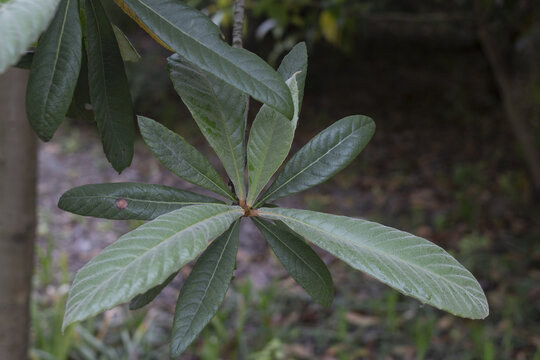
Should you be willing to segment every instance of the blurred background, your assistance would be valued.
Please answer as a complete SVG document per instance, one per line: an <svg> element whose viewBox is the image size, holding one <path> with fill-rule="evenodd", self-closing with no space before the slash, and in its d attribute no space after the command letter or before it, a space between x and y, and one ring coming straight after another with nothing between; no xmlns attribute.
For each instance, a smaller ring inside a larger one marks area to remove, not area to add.
<svg viewBox="0 0 540 360"><path fill-rule="evenodd" d="M485 321L464 320L425 306L352 269L326 253L319 252L331 270L337 295L331 308L320 308L286 273L254 227L245 220L235 277L221 310L181 359L329 359L540 359L540 158L540 2L533 0L432 1L366 0L248 0L244 46L275 66L294 44L305 40L309 50L309 67L304 102L292 154L314 135L342 117L353 114L369 115L376 121L377 133L356 161L330 181L311 190L281 201L282 205L370 219L423 236L448 250L478 278L489 299L491 314ZM177 295L192 266L186 266L172 284L152 304L132 313L122 306L60 332L67 290L75 272L109 243L142 223L137 221L112 221L81 217L61 211L55 206L61 194L74 186L102 182L135 181L193 188L168 172L154 159L139 137L132 166L118 176L106 161L94 124L82 120L66 122L51 142L39 144L39 234L32 323L33 359L165 359L168 354L168 336ZM128 36L143 58L137 63L126 64L137 114L154 118L181 134L218 164L217 158L205 141L169 81L165 67L168 53L110 3L109 15ZM202 1L185 1L208 14L230 40L232 0ZM250 112L254 115L260 105L251 101Z"/></svg>

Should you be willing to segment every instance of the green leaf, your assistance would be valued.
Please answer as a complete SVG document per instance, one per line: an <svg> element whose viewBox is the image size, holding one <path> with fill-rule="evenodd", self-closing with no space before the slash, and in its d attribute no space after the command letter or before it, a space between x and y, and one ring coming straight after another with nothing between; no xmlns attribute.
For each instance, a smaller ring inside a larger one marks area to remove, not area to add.
<svg viewBox="0 0 540 360"><path fill-rule="evenodd" d="M79 118L94 123L95 119L94 113L91 109L91 102L89 90L88 73L88 63L86 53L83 52L82 62L78 80L77 83L70 106L66 115L67 117L75 119Z"/></svg>
<svg viewBox="0 0 540 360"><path fill-rule="evenodd" d="M134 116L131 97L123 62L113 29L99 0L86 0L86 30L88 61L90 94L94 112L106 156L114 169L120 172L131 164L133 153L134 131Z"/></svg>
<svg viewBox="0 0 540 360"><path fill-rule="evenodd" d="M83 320L131 299L136 295L141 294L162 283L173 273L192 260L206 247L208 243L226 231L232 223L244 214L243 209L238 206L214 205L197 205L181 208L161 216L124 235L89 262L77 273L68 297L64 319L63 328L73 322Z"/></svg>
<svg viewBox="0 0 540 360"><path fill-rule="evenodd" d="M179 135L153 120L142 116L138 116L139 127L144 140L154 155L168 170L187 181L212 191L234 201L234 197L217 172L205 157Z"/></svg>
<svg viewBox="0 0 540 360"><path fill-rule="evenodd" d="M62 0L53 20L39 41L32 63L26 94L26 112L31 125L42 141L49 141L65 117L71 102L81 67L82 57L82 34L79 13L78 0Z"/></svg>
<svg viewBox="0 0 540 360"><path fill-rule="evenodd" d="M236 221L226 232L213 242L208 247L197 261L180 292L176 307L172 331L171 347L171 357L177 358L188 347L216 313L226 294L233 275L235 265L239 239L239 225Z"/></svg>
<svg viewBox="0 0 540 360"><path fill-rule="evenodd" d="M288 118L292 117L294 109L290 93L282 79L272 68L256 55L244 49L235 49L224 42L220 37L220 30L206 15L176 0L123 0L123 6L128 6L145 25L171 48L185 59L203 70L212 74L241 91L246 93L255 99L271 106Z"/></svg>
<svg viewBox="0 0 540 360"><path fill-rule="evenodd" d="M170 76L176 90L190 111L202 132L222 162L228 175L233 183L239 199L245 199L244 169L245 165L245 122L246 98L244 94L211 74L204 72L175 54L168 58L168 68Z"/></svg>
<svg viewBox="0 0 540 360"><path fill-rule="evenodd" d="M85 185L71 189L62 195L58 204L60 209L80 215L119 220L135 219L140 220L151 220L159 216L185 206L216 203L222 203L219 200L184 190L165 186L140 183L105 183Z"/></svg>
<svg viewBox="0 0 540 360"><path fill-rule="evenodd" d="M249 191L247 201L247 205L253 205L255 200L271 177L283 162L289 152L294 134L294 126L292 122L279 113L264 105L258 113L252 125L249 137L247 150L248 162L248 175Z"/></svg>
<svg viewBox="0 0 540 360"><path fill-rule="evenodd" d="M322 183L333 176L345 167L357 156L370 140L375 130L375 124L369 117L355 115L343 118L318 134L293 156L278 175L275 180L258 201L256 207L265 202L270 202L282 197L305 190L311 187Z"/></svg>
<svg viewBox="0 0 540 360"><path fill-rule="evenodd" d="M485 318L489 312L486 298L480 285L470 272L440 247L424 239L402 231L368 221L304 210L273 208L261 208L259 212L260 216L283 222L297 234L333 254L353 267L370 275L406 295L458 316L475 319Z"/></svg>
<svg viewBox="0 0 540 360"><path fill-rule="evenodd" d="M299 93L298 98L298 109L302 109L302 104L304 93L305 83L307 74L308 62L307 48L304 42L301 42L293 47L289 53L284 57L277 71L284 80L290 80L296 73L297 88ZM295 97L293 96L293 102Z"/></svg>
<svg viewBox="0 0 540 360"><path fill-rule="evenodd" d="M14 65L13 66L17 68L29 70L31 67L34 55L35 55L35 50L25 51L24 53L20 58L18 62Z"/></svg>
<svg viewBox="0 0 540 360"><path fill-rule="evenodd" d="M21 56L33 43L37 42L39 35L47 28L55 13L60 0L12 0L0 4L0 32L1 36L0 47L0 75L10 66L16 64Z"/></svg>
<svg viewBox="0 0 540 360"><path fill-rule="evenodd" d="M290 275L309 293L311 297L321 305L327 307L331 305L334 294L333 284L330 272L324 263L311 247L302 240L290 232L284 231L277 226L256 217L252 217L257 227L262 233L276 255Z"/></svg>
<svg viewBox="0 0 540 360"><path fill-rule="evenodd" d="M137 62L140 60L140 55L124 33L116 25L112 24L115 37L117 41L121 55L121 56L124 61Z"/></svg>
<svg viewBox="0 0 540 360"><path fill-rule="evenodd" d="M136 310L141 308L145 306L151 302L160 294L162 290L172 282L179 272L178 270L171 275L161 284L154 287L147 291L143 294L138 295L130 301L129 306L129 310Z"/></svg>

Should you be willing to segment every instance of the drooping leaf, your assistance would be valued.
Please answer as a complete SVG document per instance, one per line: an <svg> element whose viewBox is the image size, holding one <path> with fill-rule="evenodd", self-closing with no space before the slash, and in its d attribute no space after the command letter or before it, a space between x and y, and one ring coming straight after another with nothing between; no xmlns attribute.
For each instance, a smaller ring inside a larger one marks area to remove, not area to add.
<svg viewBox="0 0 540 360"><path fill-rule="evenodd" d="M39 36L48 26L54 16L60 0L13 0L0 3L0 32L1 36L0 47L0 75L10 66L16 64L20 57L31 45L37 41Z"/></svg>
<svg viewBox="0 0 540 360"><path fill-rule="evenodd" d="M236 221L227 231L209 245L197 261L179 294L174 317L170 349L171 356L177 358L194 340L216 313L226 294L233 275L235 265L239 239L239 225Z"/></svg>
<svg viewBox="0 0 540 360"><path fill-rule="evenodd" d="M88 63L86 53L83 51L81 67L79 75L71 103L66 116L73 119L82 119L93 123L95 120L94 112L92 111L88 78Z"/></svg>
<svg viewBox="0 0 540 360"><path fill-rule="evenodd" d="M334 294L333 284L330 272L324 263L311 247L290 232L284 231L277 226L269 222L256 217L252 217L256 226L262 233L272 249L289 274L309 293L311 297L321 305L327 307L331 305Z"/></svg>
<svg viewBox="0 0 540 360"><path fill-rule="evenodd" d="M255 99L271 106L288 118L292 117L294 109L290 93L282 78L265 62L254 54L246 50L233 48L220 39L220 29L204 14L176 0L117 0L121 8L128 8L155 34L172 49L188 61L205 71L212 74L241 91L246 93Z"/></svg>
<svg viewBox="0 0 540 360"><path fill-rule="evenodd" d="M71 189L62 195L58 204L60 209L81 215L120 220L134 219L141 220L151 220L159 216L185 206L216 203L223 203L216 199L184 190L165 186L140 183L104 183L85 185Z"/></svg>
<svg viewBox="0 0 540 360"><path fill-rule="evenodd" d="M161 216L124 235L85 265L76 275L68 297L63 325L63 329L71 323L85 319L117 305L131 300L135 295L141 294L162 283L173 273L192 260L207 246L208 242L225 232L233 222L243 215L243 209L239 207L214 204L212 205L197 205L181 208Z"/></svg>
<svg viewBox="0 0 540 360"><path fill-rule="evenodd" d="M82 34L79 13L78 0L62 0L53 20L41 38L32 61L31 71L28 81L26 97L26 112L31 125L42 141L49 141L65 117L71 102L79 74L82 60Z"/></svg>
<svg viewBox="0 0 540 360"><path fill-rule="evenodd" d="M487 301L482 289L474 276L457 261L440 247L424 239L402 231L364 220L303 210L276 208L260 208L259 216L282 221L296 233L333 254L353 267L370 275L406 295L458 316L475 319L485 318L489 313Z"/></svg>
<svg viewBox="0 0 540 360"><path fill-rule="evenodd" d="M35 50L30 50L23 53L19 60L14 66L14 67L22 69L27 69L28 71L31 67L33 59L35 52Z"/></svg>
<svg viewBox="0 0 540 360"><path fill-rule="evenodd" d="M301 42L294 46L288 54L283 59L277 71L284 80L288 80L295 76L297 83L297 88L299 93L298 98L298 109L301 109L303 100L305 84L307 74L308 62L307 48L304 42ZM293 102L295 97L293 96Z"/></svg>
<svg viewBox="0 0 540 360"><path fill-rule="evenodd" d="M121 56L124 61L137 62L140 60L140 55L124 33L117 26L113 24L113 30L120 50Z"/></svg>
<svg viewBox="0 0 540 360"><path fill-rule="evenodd" d="M188 143L179 135L168 129L164 126L153 120L142 116L138 116L139 127L144 140L154 155L168 170L187 181L212 191L232 200L236 200L219 175L210 163L200 152Z"/></svg>
<svg viewBox="0 0 540 360"><path fill-rule="evenodd" d="M282 197L299 192L322 183L332 177L346 166L357 156L370 140L375 130L375 124L369 117L355 115L343 118L318 134L293 156L284 167L271 185L260 198L257 206L265 202L270 202Z"/></svg>
<svg viewBox="0 0 540 360"><path fill-rule="evenodd" d="M246 98L244 94L211 74L204 72L175 54L168 58L168 68L170 76L176 90L190 111L202 132L222 162L228 175L233 183L239 199L245 199L244 169L245 165L245 155L244 150Z"/></svg>
<svg viewBox="0 0 540 360"><path fill-rule="evenodd" d="M172 282L179 272L179 270L171 275L162 283L150 289L144 293L138 295L130 301L129 306L129 310L136 310L141 308L145 306L151 302L160 294L162 290Z"/></svg>
<svg viewBox="0 0 540 360"><path fill-rule="evenodd" d="M134 115L131 97L123 62L113 29L101 4L100 0L86 0L85 4L86 22L86 31L90 94L94 112L101 138L105 155L116 171L120 172L131 164L133 153L134 131Z"/></svg>

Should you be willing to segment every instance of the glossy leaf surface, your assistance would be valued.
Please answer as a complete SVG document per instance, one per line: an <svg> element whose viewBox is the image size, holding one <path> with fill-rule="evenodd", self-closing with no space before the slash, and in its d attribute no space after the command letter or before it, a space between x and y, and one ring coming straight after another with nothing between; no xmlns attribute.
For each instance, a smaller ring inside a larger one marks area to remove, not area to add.
<svg viewBox="0 0 540 360"><path fill-rule="evenodd" d="M321 259L310 246L305 243L305 241L269 222L253 216L254 223L262 233L272 249L289 274L309 293L311 297L321 305L327 307L331 305L334 295L333 282L329 270Z"/></svg>
<svg viewBox="0 0 540 360"><path fill-rule="evenodd" d="M351 266L368 274L406 295L458 316L475 319L485 318L489 313L487 301L483 291L474 276L457 261L440 247L424 239L402 231L368 221L304 210L273 208L263 208L258 212L262 216L270 219L282 221L296 233L318 246L328 251Z"/></svg>
<svg viewBox="0 0 540 360"><path fill-rule="evenodd" d="M133 298L164 282L168 277L197 256L211 241L227 230L232 223L243 215L243 210L239 207L214 204L216 205L194 205L175 210L151 221L124 235L85 265L76 275L67 302L63 328L73 322L85 319Z"/></svg>
<svg viewBox="0 0 540 360"><path fill-rule="evenodd" d="M245 165L245 152L244 148L246 99L244 94L216 77L199 69L181 58L177 54L168 58L168 68L170 76L176 90L190 111L202 132L220 159L235 188L237 196L241 199L245 199L244 169Z"/></svg>
<svg viewBox="0 0 540 360"><path fill-rule="evenodd" d="M79 13L78 0L62 0L53 20L41 38L33 58L27 86L26 105L26 112L31 125L39 137L45 141L49 141L65 117L71 102L81 67L82 57L82 34Z"/></svg>
<svg viewBox="0 0 540 360"><path fill-rule="evenodd" d="M185 59L203 70L212 74L241 91L246 93L255 99L271 106L290 119L294 110L290 92L282 79L269 65L256 55L244 49L237 49L230 46L221 39L219 28L204 14L176 0L123 0L121 7L127 7L156 35L171 48Z"/></svg>
<svg viewBox="0 0 540 360"><path fill-rule="evenodd" d="M81 215L120 220L134 219L141 220L151 220L159 216L185 206L215 203L221 203L219 200L184 190L165 186L140 183L104 183L102 184L89 184L71 189L62 195L58 204L60 209Z"/></svg>
<svg viewBox="0 0 540 360"><path fill-rule="evenodd" d="M139 127L144 140L152 152L165 167L173 173L187 181L217 193L234 201L234 197L219 175L207 159L196 149L188 143L179 135L168 129L164 126L153 120L142 116L138 116Z"/></svg>
<svg viewBox="0 0 540 360"><path fill-rule="evenodd" d="M171 352L171 357L178 357L188 347L216 313L225 296L232 278L235 265L239 239L239 225L236 221L230 229L211 243L197 261L181 290L177 302L172 329Z"/></svg>
<svg viewBox="0 0 540 360"><path fill-rule="evenodd" d="M343 118L318 134L293 156L278 175L275 180L263 195L257 205L308 189L325 181L332 177L350 163L357 156L370 140L375 130L375 124L369 117L356 115Z"/></svg>
<svg viewBox="0 0 540 360"><path fill-rule="evenodd" d="M89 77L89 85L90 95L105 154L114 169L120 172L131 164L133 153L134 131L134 116L131 97L123 62L113 29L99 0L86 0L85 4L86 22L86 31Z"/></svg>
<svg viewBox="0 0 540 360"><path fill-rule="evenodd" d="M48 26L54 16L60 0L13 0L0 3L0 32L1 36L0 47L0 75L10 66L16 64L19 59L30 46L37 41L39 36Z"/></svg>

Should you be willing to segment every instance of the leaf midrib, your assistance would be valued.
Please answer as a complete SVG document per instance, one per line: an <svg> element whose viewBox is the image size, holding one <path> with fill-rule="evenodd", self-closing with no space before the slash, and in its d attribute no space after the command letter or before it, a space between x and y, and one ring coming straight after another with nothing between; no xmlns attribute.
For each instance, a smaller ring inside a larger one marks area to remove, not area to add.
<svg viewBox="0 0 540 360"><path fill-rule="evenodd" d="M168 244L171 239L175 237L179 236L179 234L184 233L194 227L228 213L239 212L239 210L235 209L227 209L227 210L211 216L207 218L192 224L168 237L156 245L146 250L140 255L136 257L120 270L116 272L107 279L102 282L90 292L86 294L86 297L93 296L101 290L105 285L110 283L114 279L116 279L128 269L132 266L134 262L138 262L142 258L153 252L156 248L160 247L165 244ZM71 313L75 312L85 301L79 301L75 306L70 312ZM145 291L149 289L143 290Z"/></svg>
<svg viewBox="0 0 540 360"><path fill-rule="evenodd" d="M332 151L339 146L344 142L350 137L354 135L357 131L361 131L366 125L362 125L356 130L352 132L344 138L322 155L293 176L288 180L264 197L258 201L255 207L259 206L265 202L269 198L274 194L306 171L313 166ZM281 172L285 174L285 171Z"/></svg>
<svg viewBox="0 0 540 360"><path fill-rule="evenodd" d="M227 249L229 242L238 223L237 220L230 230L230 232L226 242L220 254L217 262L215 267L212 272L210 279L207 286L205 288L203 295L200 300L195 311L195 315L191 319L188 329L183 333L185 334L189 333L189 332L193 326L194 320L196 318L199 311L206 296L208 290L213 280L221 262L224 254Z"/></svg>
<svg viewBox="0 0 540 360"><path fill-rule="evenodd" d="M179 201L169 201L149 200L133 198L121 196L119 197L112 196L106 195L108 196L94 195L82 195L80 196L74 195L64 197L64 199L103 199L111 199L116 200L120 198L131 201L138 202L150 203L165 204L199 204L204 205L209 204L207 205L221 204L219 203L206 202L186 201L185 202ZM219 201L218 199L215 200Z"/></svg>
<svg viewBox="0 0 540 360"><path fill-rule="evenodd" d="M62 42L64 35L65 24L67 20L67 15L69 11L69 7L72 0L66 0L66 8L65 10L61 28L60 35L58 38L58 44L56 48L55 57L53 64L53 71L49 79L48 87L47 85L46 90L45 100L42 107L43 111L46 116L45 109L47 104L49 100L49 96L51 92L50 90L52 86L53 80L55 78L57 70L57 64L59 56L60 48L62 46Z"/></svg>
<svg viewBox="0 0 540 360"><path fill-rule="evenodd" d="M272 215L288 219L288 220L296 222L302 225L315 230L337 240L342 240L347 243L354 247L364 248L366 251L370 251L378 254L384 257L390 258L394 261L401 262L410 266L418 269L422 272L431 274L447 283L449 283L459 288L474 298L479 300L476 296L470 293L470 292L460 285L447 279L444 277L430 270L390 254L386 253L374 248L368 246L364 244L359 244L354 242L347 238L343 238L339 237L332 233L300 220L283 214L262 211L258 211L260 215L267 214Z"/></svg>
<svg viewBox="0 0 540 360"><path fill-rule="evenodd" d="M254 217L254 220L262 226L268 231L275 236L276 239L282 244L286 247L299 259L313 272L317 275L322 282L326 284L326 280L321 276L317 270L312 267L310 263L306 262L304 258L299 255L295 250L288 246L288 244L280 239L277 235L262 222L258 220Z"/></svg>
<svg viewBox="0 0 540 360"><path fill-rule="evenodd" d="M275 91L266 85L264 82L260 81L249 73L245 71L240 67L230 61L219 53L215 51L211 48L207 46L196 38L186 33L186 32L179 28L152 8L140 0L136 0L143 6L174 28L184 35L186 37L197 43L202 47L208 51L217 55L230 66L234 68L238 71L254 81L258 84L255 88L261 87L267 89L271 93L275 93L281 98L278 92ZM230 84L239 90L238 88L232 84Z"/></svg>

